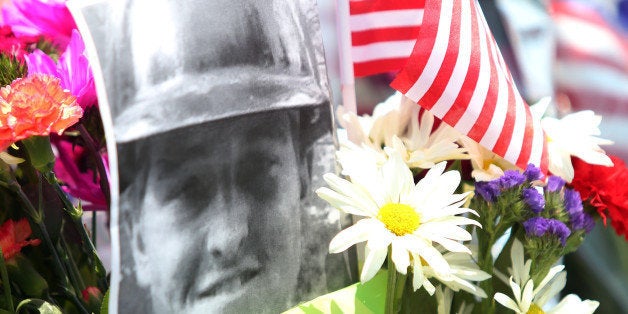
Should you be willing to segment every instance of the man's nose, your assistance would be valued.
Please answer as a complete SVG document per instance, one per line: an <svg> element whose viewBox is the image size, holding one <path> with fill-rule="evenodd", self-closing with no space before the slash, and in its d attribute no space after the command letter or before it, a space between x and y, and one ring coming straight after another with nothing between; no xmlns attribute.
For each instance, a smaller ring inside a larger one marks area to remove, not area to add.
<svg viewBox="0 0 628 314"><path fill-rule="evenodd" d="M249 233L248 224L249 214L249 209L244 198L238 197L237 190L232 180L223 180L225 184L216 190L213 201L209 210L214 214L209 216L207 230L208 230L207 249L213 258L225 260L230 260L237 257L238 253L244 245L244 242Z"/></svg>

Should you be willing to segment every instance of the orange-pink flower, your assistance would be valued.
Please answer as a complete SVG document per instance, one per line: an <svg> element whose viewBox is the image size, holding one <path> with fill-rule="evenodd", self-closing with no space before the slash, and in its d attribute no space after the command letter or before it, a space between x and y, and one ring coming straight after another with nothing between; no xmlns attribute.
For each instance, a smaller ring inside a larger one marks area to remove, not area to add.
<svg viewBox="0 0 628 314"><path fill-rule="evenodd" d="M53 132L60 134L67 128L78 122L83 113L74 96L68 91L61 88L59 79L46 75L35 75L15 80L11 84L0 89L0 152L15 142L36 135L46 136Z"/></svg>
<svg viewBox="0 0 628 314"><path fill-rule="evenodd" d="M32 233L29 223L25 218L15 221L9 219L0 226L0 246L2 249L5 261L10 259L20 252L23 247L30 245L36 246L40 244L41 240L35 239L26 240Z"/></svg>

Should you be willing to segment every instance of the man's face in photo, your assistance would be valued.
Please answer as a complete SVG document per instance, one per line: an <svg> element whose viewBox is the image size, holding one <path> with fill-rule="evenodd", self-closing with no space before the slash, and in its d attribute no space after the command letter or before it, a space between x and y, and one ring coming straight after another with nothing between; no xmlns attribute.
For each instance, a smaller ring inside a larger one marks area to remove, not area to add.
<svg viewBox="0 0 628 314"><path fill-rule="evenodd" d="M296 157L287 112L278 111L264 114L237 118L175 130L149 139L146 145L150 151L144 153L149 158L146 162L150 172L147 177L145 197L140 209L140 218L134 229L137 250L136 259L140 284L148 285L153 299L153 310L157 312L206 313L211 311L240 313L261 308L275 312L285 309L294 293L299 269L299 237L300 223L299 206L300 184Z"/></svg>

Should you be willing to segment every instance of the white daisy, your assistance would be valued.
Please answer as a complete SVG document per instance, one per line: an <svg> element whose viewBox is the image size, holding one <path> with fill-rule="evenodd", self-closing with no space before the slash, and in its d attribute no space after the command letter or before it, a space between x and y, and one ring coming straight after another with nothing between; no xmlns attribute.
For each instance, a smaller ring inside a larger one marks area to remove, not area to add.
<svg viewBox="0 0 628 314"><path fill-rule="evenodd" d="M562 271L565 266L559 265L551 268L548 273L541 281L536 288L529 274L532 261L528 260L524 262L524 258L523 245L518 240L514 240L511 253L512 268L509 269L511 274L509 282L514 298L514 300L502 293L496 293L494 299L501 304L519 314L541 314L545 313L550 314L554 313L583 314L592 314L599 305L597 301L586 300L582 301L580 298L572 294L565 297L558 305L553 308L545 311L542 307L551 299L563 289L566 283L566 272Z"/></svg>
<svg viewBox="0 0 628 314"><path fill-rule="evenodd" d="M462 144L468 151L470 157L473 170L471 176L477 181L490 181L503 176L505 170L513 170L518 169L517 167L500 156L485 148L475 141L466 136L462 136L460 140Z"/></svg>
<svg viewBox="0 0 628 314"><path fill-rule="evenodd" d="M447 163L441 162L428 171L425 177L415 185L411 172L398 153L387 148L388 159L380 168L375 163L363 170L360 176L351 176L351 182L332 174L326 174L324 178L331 188L322 187L316 191L319 196L327 201L333 206L349 214L365 217L352 226L340 232L330 243L330 252L335 253L341 252L355 244L366 241L364 265L361 274L361 282L369 281L381 267L390 247L392 259L398 272L405 274L412 261L414 267L414 290L422 287L424 275L421 266L422 260L443 278L450 279L452 270L440 251L433 246L434 241L449 251L470 253L469 249L458 241L471 241L471 235L459 225L481 225L474 220L456 215L467 213L478 214L473 210L460 207L465 201L468 194L453 194L460 183L460 175L456 170L443 173Z"/></svg>
<svg viewBox="0 0 628 314"><path fill-rule="evenodd" d="M613 166L612 162L599 145L606 145L613 144L612 141L595 137L601 134L599 127L601 120L601 116L595 115L593 111L589 110L577 112L567 115L561 119L546 117L541 120L542 126L546 134L548 143L549 170L554 174L563 178L568 182L572 182L574 175L574 171L571 161L571 156L577 157L590 164L609 166Z"/></svg>
<svg viewBox="0 0 628 314"><path fill-rule="evenodd" d="M456 291L463 290L482 298L486 298L487 296L484 290L470 282L482 281L491 278L491 275L481 270L474 261L472 255L464 253L452 252L447 252L442 255L450 266L451 274L448 278L441 277L439 273L435 272L430 265L422 265L423 271L425 277L423 285L428 292L433 293L434 287L428 279L435 278L450 289ZM440 252L445 251L441 249Z"/></svg>

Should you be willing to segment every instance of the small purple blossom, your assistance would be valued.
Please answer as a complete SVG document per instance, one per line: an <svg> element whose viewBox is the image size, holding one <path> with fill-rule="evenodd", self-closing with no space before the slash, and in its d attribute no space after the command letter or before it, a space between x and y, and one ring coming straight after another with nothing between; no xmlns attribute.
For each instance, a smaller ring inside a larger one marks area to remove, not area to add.
<svg viewBox="0 0 628 314"><path fill-rule="evenodd" d="M537 167L533 164L528 164L528 165L523 174L526 177L527 181L533 181L542 179L544 175L541 171L541 169Z"/></svg>
<svg viewBox="0 0 628 314"><path fill-rule="evenodd" d="M546 187L548 191L553 192L559 191L565 185L565 181L561 178L557 176L549 176L547 185Z"/></svg>
<svg viewBox="0 0 628 314"><path fill-rule="evenodd" d="M481 181L475 183L475 189L476 193L480 195L485 200L489 202L495 202L496 199L501 193L500 189L498 185L497 180L491 181Z"/></svg>
<svg viewBox="0 0 628 314"><path fill-rule="evenodd" d="M571 233L571 230L562 222L560 220L541 217L536 217L526 220L523 224L527 235L531 236L540 237L548 234L556 236L560 239L562 245L565 246L567 239Z"/></svg>
<svg viewBox="0 0 628 314"><path fill-rule="evenodd" d="M524 183L526 179L526 178L523 174L516 170L507 170L503 173L505 174L497 180L500 188L503 190L512 188L520 185Z"/></svg>
<svg viewBox="0 0 628 314"><path fill-rule="evenodd" d="M544 197L537 189L533 188L525 188L522 192L523 197L524 201L536 215L542 212L545 206L545 201Z"/></svg>
<svg viewBox="0 0 628 314"><path fill-rule="evenodd" d="M584 230L589 233L594 226L594 220L589 215L584 212L580 194L579 192L572 189L565 189L564 196L564 205L565 209L569 216L571 225L573 230Z"/></svg>

